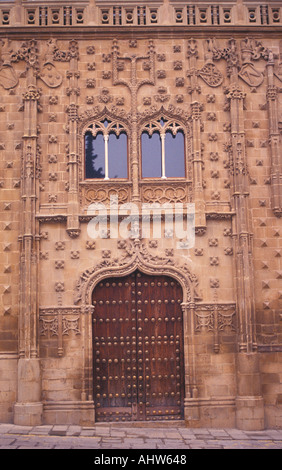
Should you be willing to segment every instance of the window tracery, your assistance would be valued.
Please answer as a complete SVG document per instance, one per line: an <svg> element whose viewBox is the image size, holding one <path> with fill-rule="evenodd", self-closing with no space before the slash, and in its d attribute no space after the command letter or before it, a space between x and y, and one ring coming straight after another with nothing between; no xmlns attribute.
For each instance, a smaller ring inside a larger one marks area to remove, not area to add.
<svg viewBox="0 0 282 470"><path fill-rule="evenodd" d="M162 202L192 201L192 186L193 174L192 147L190 117L187 113L181 113L179 109L174 110L171 106L169 110L162 109L158 110L152 109L151 113L147 112L138 116L138 134L133 133L129 115L126 120L112 112L95 108L91 116L89 112L80 116L81 125L79 134L84 163L80 168L80 202L84 208L91 201L103 200L108 205L112 191L124 194L119 201L127 202L132 201L133 185L137 187L139 201L155 202L161 198ZM144 141L146 137L149 145L147 154L148 174L144 175L142 171L144 167ZM136 143L138 154L138 166L137 175L133 175L133 147ZM150 147L152 137L159 150L156 154ZM115 174L114 165L115 161L118 166L118 170ZM106 160L108 160L108 166L106 170ZM122 168L127 168L121 173ZM116 146L120 144L120 150ZM119 158L122 152L123 157Z"/></svg>
<svg viewBox="0 0 282 470"><path fill-rule="evenodd" d="M159 119L151 121L143 127L141 135L141 146L142 178L153 177L159 177L165 179L172 177L185 177L185 134L183 126L178 122L174 120L162 117Z"/></svg>
<svg viewBox="0 0 282 470"><path fill-rule="evenodd" d="M119 122L105 118L104 120L91 123L87 128L84 133L85 165L85 179L102 179L106 180L113 179L128 179L128 137L127 132L123 124Z"/></svg>

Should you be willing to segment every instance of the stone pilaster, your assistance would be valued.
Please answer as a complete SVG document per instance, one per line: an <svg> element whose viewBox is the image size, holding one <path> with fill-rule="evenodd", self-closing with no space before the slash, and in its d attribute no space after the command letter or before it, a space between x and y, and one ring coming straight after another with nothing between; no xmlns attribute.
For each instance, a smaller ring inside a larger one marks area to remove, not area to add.
<svg viewBox="0 0 282 470"><path fill-rule="evenodd" d="M269 121L269 139L271 158L271 201L273 213L280 218L282 214L282 181L281 183L282 176L281 153L281 145L279 127L279 115L278 108L279 110L278 95L278 88L275 84L274 79L274 61L273 54L270 52L267 67L267 97Z"/></svg>
<svg viewBox="0 0 282 470"><path fill-rule="evenodd" d="M198 53L197 46L197 42L193 39L188 40L188 50L189 70L188 75L190 82L188 90L191 96L192 139L192 156L194 179L194 190L195 212L195 226L204 229L206 228L205 206L203 182L203 166L202 153L201 130L201 116L202 106L199 99L200 91L200 87L198 83L197 62Z"/></svg>
<svg viewBox="0 0 282 470"><path fill-rule="evenodd" d="M183 319L184 333L186 348L184 352L185 362L185 388L184 415L186 426L199 427L199 418L198 390L196 382L195 353L195 342L194 333L195 329L194 324L194 318L195 304L190 302L191 303L182 303L181 306L183 313Z"/></svg>
<svg viewBox="0 0 282 470"><path fill-rule="evenodd" d="M248 179L248 174L244 122L244 108L243 103L245 96L239 85L236 45L235 41L231 39L229 59L230 87L227 93L227 97L230 102L231 136L231 154L230 171L232 178L231 191L232 189L231 200L232 209L236 215L233 220L233 225L232 229L234 245L236 271L235 277L237 294L237 304L239 323L239 351L251 352L256 348L254 313L253 273L252 258L252 229L250 221Z"/></svg>
<svg viewBox="0 0 282 470"><path fill-rule="evenodd" d="M239 85L238 74L238 63L236 59L236 41L230 40L230 87L227 96L230 101L231 137L232 160L230 169L232 176L232 195L231 202L236 215L233 221L233 239L234 245L236 273L237 307L239 323L239 351L237 355L237 386L236 413L237 427L241 429L255 430L264 428L263 403L260 387L259 360L256 350L255 313L253 278L252 251L252 230L250 220L249 195L247 178L248 174L244 123L244 108L243 103L245 96Z"/></svg>
<svg viewBox="0 0 282 470"><path fill-rule="evenodd" d="M79 161L77 143L77 130L78 112L77 97L79 93L78 82L80 74L78 70L78 49L76 41L70 41L70 59L69 66L70 68L67 75L69 80L69 92L70 100L68 108L69 128L69 159L68 163L69 171L68 209L67 228L67 232L71 238L75 238L80 234L79 219L78 217L79 211L78 183L79 179Z"/></svg>
<svg viewBox="0 0 282 470"><path fill-rule="evenodd" d="M36 179L38 166L37 117L37 108L40 92L36 84L36 79L33 68L29 67L27 71L27 91L23 94L24 106L24 123L23 148L21 209L22 213L20 242L21 256L20 312L19 319L19 353L17 402L14 408L14 424L29 425L41 424L43 408L41 401L41 384L40 361L38 357L38 338L37 329L38 307L37 291L38 249L39 240L38 227L35 219L36 209Z"/></svg>

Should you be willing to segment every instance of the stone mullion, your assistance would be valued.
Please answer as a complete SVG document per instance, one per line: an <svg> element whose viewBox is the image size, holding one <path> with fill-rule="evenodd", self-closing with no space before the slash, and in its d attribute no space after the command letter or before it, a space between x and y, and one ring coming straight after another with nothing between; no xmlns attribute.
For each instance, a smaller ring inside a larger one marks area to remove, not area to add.
<svg viewBox="0 0 282 470"><path fill-rule="evenodd" d="M280 217L282 213L282 184L281 180L282 176L282 170L280 160L281 149L279 128L278 127L279 116L278 109L278 103L277 88L274 84L274 61L271 53L267 66L267 78L268 82L267 95L269 122L269 137L271 157L271 191L272 207L274 214Z"/></svg>

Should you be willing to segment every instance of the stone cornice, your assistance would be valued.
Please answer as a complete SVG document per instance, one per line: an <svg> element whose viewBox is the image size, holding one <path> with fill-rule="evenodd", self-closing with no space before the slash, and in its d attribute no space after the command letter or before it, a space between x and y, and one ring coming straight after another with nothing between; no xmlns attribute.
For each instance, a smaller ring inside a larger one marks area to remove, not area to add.
<svg viewBox="0 0 282 470"><path fill-rule="evenodd" d="M211 35L215 35L219 38L230 38L231 33L234 38L246 35L249 37L266 37L281 38L282 26L266 25L254 25L226 26L181 26L177 25L173 26L155 25L151 27L145 26L69 26L42 26L38 27L34 26L20 26L0 27L0 38L12 36L14 40L25 40L35 38L46 39L54 36L68 40L75 38L76 40L97 38L102 39L113 39L118 36L121 39L131 39L133 34L135 39L167 39L173 37L187 39L197 35L197 39L205 38Z"/></svg>

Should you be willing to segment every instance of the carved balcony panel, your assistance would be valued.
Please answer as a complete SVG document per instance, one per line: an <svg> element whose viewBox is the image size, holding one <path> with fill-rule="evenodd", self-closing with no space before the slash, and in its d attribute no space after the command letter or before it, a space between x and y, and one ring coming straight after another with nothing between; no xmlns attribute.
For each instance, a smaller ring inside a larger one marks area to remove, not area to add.
<svg viewBox="0 0 282 470"><path fill-rule="evenodd" d="M157 203L161 204L168 203L184 203L191 202L191 186L183 181L183 183L177 182L164 183L155 181L157 182L141 183L141 189L142 201L145 203Z"/></svg>
<svg viewBox="0 0 282 470"><path fill-rule="evenodd" d="M119 204L123 204L130 201L131 193L131 183L114 183L102 184L96 183L90 182L92 183L80 183L80 202L83 213L86 213L88 208L90 204L95 203L101 203L108 207L111 201L111 197L116 197Z"/></svg>
<svg viewBox="0 0 282 470"><path fill-rule="evenodd" d="M32 26L80 26L85 24L85 8L87 5L86 1L74 6L53 4L47 6L40 2L35 2L30 6L24 6L24 21L25 25Z"/></svg>

